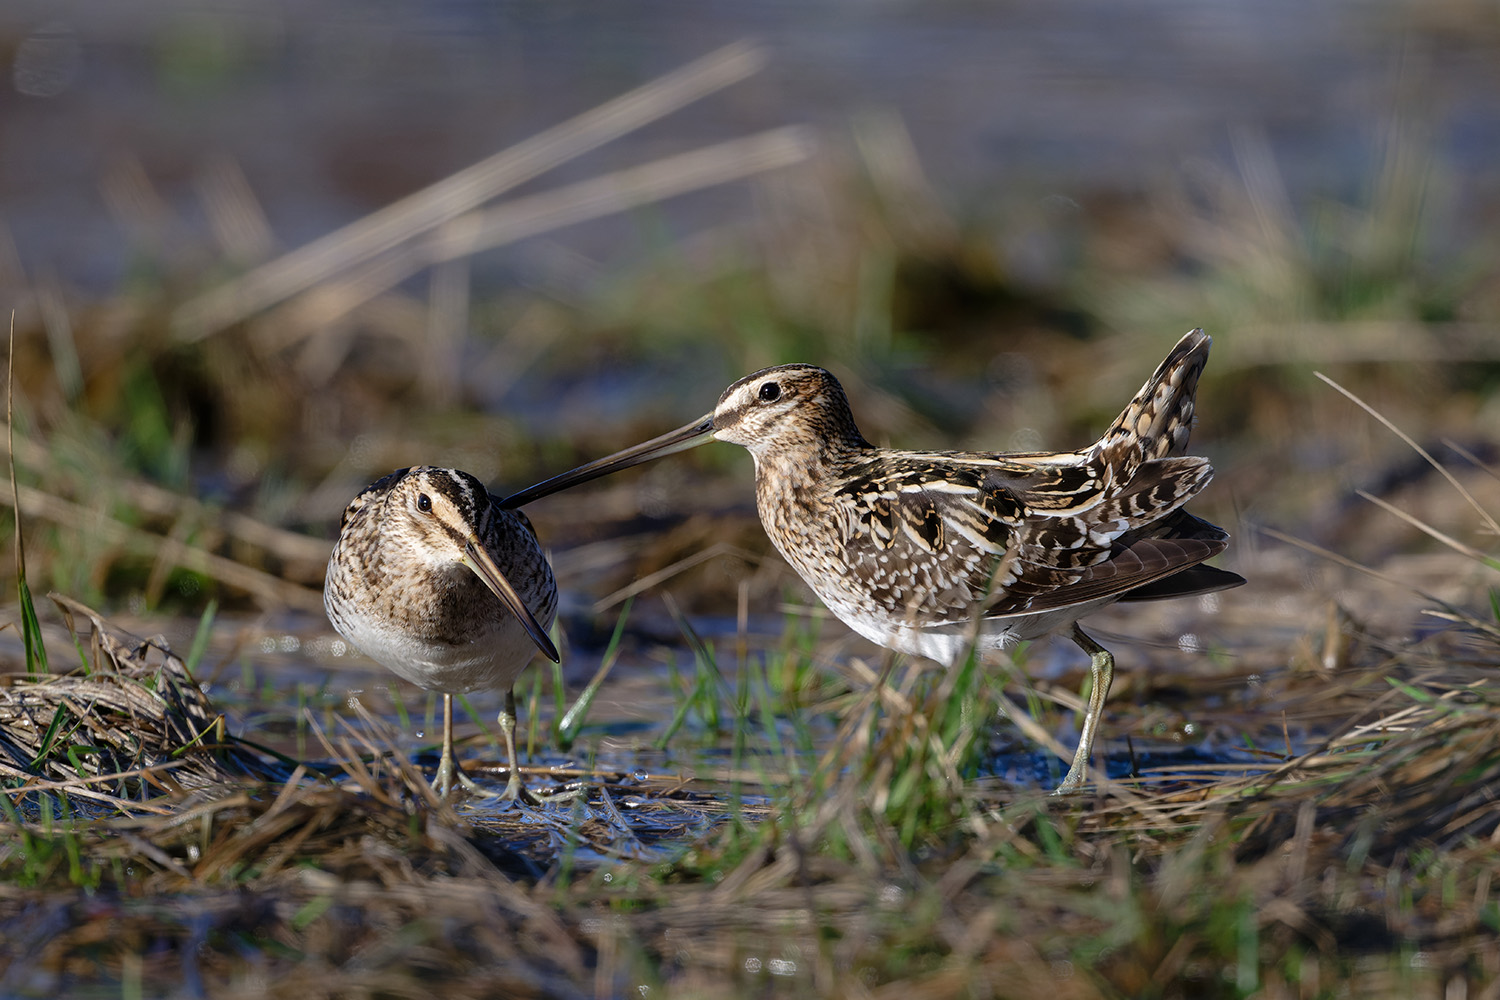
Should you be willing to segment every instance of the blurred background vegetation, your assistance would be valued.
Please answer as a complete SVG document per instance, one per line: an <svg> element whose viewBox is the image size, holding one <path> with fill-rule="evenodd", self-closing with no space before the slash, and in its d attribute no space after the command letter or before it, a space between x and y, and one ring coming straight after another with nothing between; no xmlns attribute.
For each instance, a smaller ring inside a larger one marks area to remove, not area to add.
<svg viewBox="0 0 1500 1000"><path fill-rule="evenodd" d="M0 95L0 297L15 310L18 450L36 589L192 611L213 595L242 606L315 608L323 556L343 505L364 483L405 464L465 467L504 492L702 414L731 379L769 363L813 360L844 378L867 437L896 445L1008 449L1078 446L1093 438L1179 335L1199 325L1216 337L1195 440L1220 471L1200 510L1236 532L1241 559L1267 543L1252 528L1266 523L1367 561L1427 547L1422 535L1352 498L1362 487L1483 546L1411 451L1311 375L1321 369L1366 398L1485 491L1500 424L1500 270L1495 252L1500 186L1500 12L1488 2L1318 4L969 4L641 4L605 9L571 3L267 6L259 3L9 4L0 14L0 48L10 76ZM708 449L646 472L618 503L562 498L533 510L546 541L565 550L630 519L685 524L702 509L739 516L744 546L765 550L750 511L749 463L733 449ZM497 154L512 159L590 113L599 136L454 197L454 175ZM694 62L708 76L638 122L617 98ZM434 211L382 244L366 217L443 183ZM595 585L598 593L651 567L633 564ZM656 565L704 542L692 529ZM279 291L250 295L268 273L283 278ZM339 261L292 253L312 242Z"/></svg>

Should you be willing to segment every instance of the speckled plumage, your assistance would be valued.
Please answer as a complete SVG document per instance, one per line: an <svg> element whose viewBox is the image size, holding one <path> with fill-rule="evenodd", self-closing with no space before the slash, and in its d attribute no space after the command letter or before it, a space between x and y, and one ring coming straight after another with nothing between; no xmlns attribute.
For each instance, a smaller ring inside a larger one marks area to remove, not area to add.
<svg viewBox="0 0 1500 1000"><path fill-rule="evenodd" d="M555 649L533 633L551 626L558 602L554 577L528 520L519 512L504 509L474 476L452 469L417 467L394 472L367 487L346 508L327 571L324 595L325 610L334 627L356 647L413 684L445 694L445 761L451 764L451 696L482 688L510 690L539 647L555 658ZM526 624L500 599L494 585L485 583L484 555L535 620ZM512 784L517 781L512 748ZM514 717L509 696L506 711Z"/></svg>
<svg viewBox="0 0 1500 1000"><path fill-rule="evenodd" d="M1059 792L1080 788L1113 670L1113 658L1077 627L1077 619L1114 601L1180 596L1222 589L1244 582L1238 575L1200 565L1226 548L1228 533L1181 510L1211 479L1212 469L1204 458L1182 456L1193 422L1195 388L1208 356L1210 339L1197 329L1183 338L1097 442L1081 451L1061 453L922 452L875 448L860 435L841 385L829 372L811 365L784 365L750 374L725 390L713 412L694 423L506 498L508 507L712 438L742 444L755 458L757 511L772 543L826 605L851 628L882 646L952 664L973 645L990 650L1066 629L1091 658L1093 685L1077 754Z"/></svg>
<svg viewBox="0 0 1500 1000"><path fill-rule="evenodd" d="M1197 331L1182 340L1107 432L1091 448L1069 453L920 452L873 448L858 431L839 383L822 368L795 364L756 372L726 389L714 413L714 437L745 445L756 462L757 505L763 525L778 550L837 616L856 631L881 645L951 663L974 637L983 648L1003 647L1065 628L1079 617L1140 587L1188 569L1223 550L1228 535L1179 509L1211 479L1211 467L1201 458L1173 456L1187 445L1197 378L1206 360L1210 339ZM777 400L763 400L767 385L776 385Z"/></svg>

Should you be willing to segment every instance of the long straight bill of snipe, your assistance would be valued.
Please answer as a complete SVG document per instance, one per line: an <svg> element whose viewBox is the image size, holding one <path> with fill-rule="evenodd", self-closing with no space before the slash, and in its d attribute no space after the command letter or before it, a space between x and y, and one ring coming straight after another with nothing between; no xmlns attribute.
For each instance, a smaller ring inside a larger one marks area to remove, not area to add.
<svg viewBox="0 0 1500 1000"><path fill-rule="evenodd" d="M502 508L512 509L579 484L671 454L687 450L714 439L713 413L709 413L696 421L645 442L591 462L506 497L501 503Z"/></svg>

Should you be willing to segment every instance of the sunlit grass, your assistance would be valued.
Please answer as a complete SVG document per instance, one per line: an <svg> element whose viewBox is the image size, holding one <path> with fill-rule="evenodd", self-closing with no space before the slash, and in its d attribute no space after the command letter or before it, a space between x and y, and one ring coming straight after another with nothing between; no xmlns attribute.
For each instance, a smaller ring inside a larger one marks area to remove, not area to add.
<svg viewBox="0 0 1500 1000"><path fill-rule="evenodd" d="M491 955L494 898L528 945L506 951L506 969L672 992L711 979L719 996L761 996L770 977L797 996L853 989L983 993L1000 981L1015 989L1067 988L1085 996L1224 995L1347 982L1369 991L1425 989L1442 975L1482 982L1496 911L1484 875L1497 860L1488 840L1500 817L1485 791L1500 775L1490 681L1498 647L1483 631L1435 635L1426 646L1345 666L1339 713L1322 746L1227 777L1118 783L1070 802L984 778L997 733L1010 728L996 707L1008 675L975 661L951 672L904 659L863 659L825 644L804 616L787 615L777 637L705 637L681 609L672 612L683 639L666 674L673 710L652 733L681 757L693 746L722 749L723 772L699 777L700 799L671 799L672 776L616 776L595 768L595 729L580 715L559 729L573 751L583 795L528 816L446 810L431 801L421 772L391 750L397 733L366 713L351 720L334 697L305 719L312 753L343 771L337 787L303 769L271 782L224 769L219 754L193 755L211 729L195 724L167 755L213 775L212 795L117 778L107 814L79 819L107 735L57 702L30 767L54 775L52 790L0 789L8 835L0 866L8 891L39 898L79 890L152 898L165 891L212 901L225 889L273 894L288 905L264 911L237 938L282 976L336 935L407 954L384 920L441 920L456 931L421 939L445 959L455 984L476 954ZM170 950L194 940L189 920L125 904L122 920L145 921ZM102 976L129 966L129 934L117 948L86 946ZM600 661L618 663L631 612L618 612ZM238 952L212 945L201 958L216 975L232 975ZM418 972L393 956L393 982ZM555 732L531 712L532 736ZM530 702L547 696L539 670ZM579 699L564 691L562 718ZM1046 702L1021 699L1038 716ZM1413 966L1419 951L1437 964Z"/></svg>

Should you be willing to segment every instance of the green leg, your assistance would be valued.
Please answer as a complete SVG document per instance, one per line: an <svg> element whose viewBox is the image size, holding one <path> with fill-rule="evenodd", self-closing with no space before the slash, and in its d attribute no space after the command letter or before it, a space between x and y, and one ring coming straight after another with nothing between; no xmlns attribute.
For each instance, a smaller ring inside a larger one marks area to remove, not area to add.
<svg viewBox="0 0 1500 1000"><path fill-rule="evenodd" d="M1068 773L1053 794L1060 795L1079 791L1084 782L1104 704L1112 682L1114 663L1112 654L1093 640L1075 623L1072 634L1074 642L1090 656L1091 687L1086 714L1081 730L1080 741Z"/></svg>
<svg viewBox="0 0 1500 1000"><path fill-rule="evenodd" d="M537 800L525 789L521 782L518 767L515 733L517 723L515 698L513 689L507 692L504 709L497 720L504 739L508 758L509 776L506 788L499 798L503 800L518 800L531 804L537 804Z"/></svg>
<svg viewBox="0 0 1500 1000"><path fill-rule="evenodd" d="M442 753L434 784L440 798L447 799L455 780L472 794L484 794L483 790L463 773L461 768L457 765L453 749L453 700L451 694L444 693Z"/></svg>

